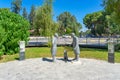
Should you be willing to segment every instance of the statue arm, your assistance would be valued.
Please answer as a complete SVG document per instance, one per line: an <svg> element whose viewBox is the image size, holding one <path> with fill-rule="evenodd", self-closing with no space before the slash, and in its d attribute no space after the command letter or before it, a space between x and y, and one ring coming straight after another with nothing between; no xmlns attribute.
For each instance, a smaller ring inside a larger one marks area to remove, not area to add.
<svg viewBox="0 0 120 80"><path fill-rule="evenodd" d="M54 43L54 37L52 37L52 46Z"/></svg>

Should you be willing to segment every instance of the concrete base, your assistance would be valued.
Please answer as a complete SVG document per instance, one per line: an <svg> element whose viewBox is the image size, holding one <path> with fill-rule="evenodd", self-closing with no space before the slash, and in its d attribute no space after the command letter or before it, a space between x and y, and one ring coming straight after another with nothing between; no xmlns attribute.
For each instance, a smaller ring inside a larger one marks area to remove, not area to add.
<svg viewBox="0 0 120 80"><path fill-rule="evenodd" d="M110 63L114 63L114 53L108 53L108 62Z"/></svg>
<svg viewBox="0 0 120 80"><path fill-rule="evenodd" d="M19 55L20 56L19 58L20 62L21 60L25 60L25 52L20 52Z"/></svg>
<svg viewBox="0 0 120 80"><path fill-rule="evenodd" d="M27 59L23 61L16 61L18 60L2 63L0 65L0 80L120 80L120 63L111 64L105 61L100 60L90 59L80 58L80 59L83 64L84 65L80 65L79 62L71 63L72 62L65 63L61 58L57 58L57 62L56 63L52 63L52 57L48 58L44 62L42 58ZM71 57L70 59L72 59ZM62 58L63 60L63 57Z"/></svg>

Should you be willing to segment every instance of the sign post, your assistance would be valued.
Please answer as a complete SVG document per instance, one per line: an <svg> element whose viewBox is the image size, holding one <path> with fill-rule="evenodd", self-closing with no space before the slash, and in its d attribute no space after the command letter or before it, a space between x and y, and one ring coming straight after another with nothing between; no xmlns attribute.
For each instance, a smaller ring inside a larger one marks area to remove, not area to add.
<svg viewBox="0 0 120 80"><path fill-rule="evenodd" d="M113 39L109 39L111 40L108 40L108 62L113 63L114 63L114 43Z"/></svg>
<svg viewBox="0 0 120 80"><path fill-rule="evenodd" d="M19 47L20 45L20 50L19 57L20 55L19 59L20 61L25 59L25 41L20 41Z"/></svg>

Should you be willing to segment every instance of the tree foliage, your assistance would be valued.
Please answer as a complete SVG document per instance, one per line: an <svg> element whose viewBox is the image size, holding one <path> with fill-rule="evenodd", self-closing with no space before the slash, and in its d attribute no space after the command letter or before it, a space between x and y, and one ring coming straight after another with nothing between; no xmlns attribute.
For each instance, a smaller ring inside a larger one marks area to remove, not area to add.
<svg viewBox="0 0 120 80"><path fill-rule="evenodd" d="M91 33L90 29L86 30L85 32L81 31L80 33L80 37L88 37L86 36L91 35Z"/></svg>
<svg viewBox="0 0 120 80"><path fill-rule="evenodd" d="M107 15L106 18L107 23L108 27L108 33L111 35L115 35L120 34L120 26L114 22L112 17L110 16L112 15Z"/></svg>
<svg viewBox="0 0 120 80"><path fill-rule="evenodd" d="M21 7L22 3L22 0L12 0L11 6L12 12L13 12L17 14L19 14L21 9L22 9L22 5Z"/></svg>
<svg viewBox="0 0 120 80"><path fill-rule="evenodd" d="M57 22L58 21L60 25L59 30L60 35L67 34L69 34L73 32L77 35L79 35L79 31L82 27L80 23L78 23L75 16L73 14L72 16L70 12L65 12L61 13L57 18Z"/></svg>
<svg viewBox="0 0 120 80"><path fill-rule="evenodd" d="M98 36L106 36L110 34L112 35L113 34L118 34L120 29L118 29L119 26L115 23L114 23L110 14L104 11L99 11L97 12L93 12L95 13L88 14L84 17L83 21L85 25L88 29L90 29L92 34Z"/></svg>
<svg viewBox="0 0 120 80"><path fill-rule="evenodd" d="M27 20L28 19L28 15L26 9L27 8L23 8L23 12L22 16Z"/></svg>
<svg viewBox="0 0 120 80"><path fill-rule="evenodd" d="M35 33L36 31L36 35L45 36L50 36L56 32L58 25L58 24L53 21L52 16L53 18L52 11L52 0L45 0L45 1L42 6L38 7L36 11L34 23L34 25L36 29Z"/></svg>
<svg viewBox="0 0 120 80"><path fill-rule="evenodd" d="M35 29L34 28L33 24L35 16L35 11L36 9L34 5L33 6L32 4L31 9L29 16L28 16L31 27L31 29Z"/></svg>
<svg viewBox="0 0 120 80"><path fill-rule="evenodd" d="M119 24L120 26L120 0L104 0L104 6L106 11L111 14L111 16L115 23Z"/></svg>
<svg viewBox="0 0 120 80"><path fill-rule="evenodd" d="M106 12L109 13L109 16L106 17L108 22L110 34L115 33L116 34L120 34L120 0L103 0L104 5L105 9Z"/></svg>
<svg viewBox="0 0 120 80"><path fill-rule="evenodd" d="M18 49L19 45L19 41L22 40L28 41L29 31L28 32L29 28L29 22L24 19L24 18L17 14L11 12L7 9L0 9L0 53L10 54L17 53L19 48Z"/></svg>
<svg viewBox="0 0 120 80"><path fill-rule="evenodd" d="M97 12L93 12L95 13L88 14L84 17L83 21L85 25L88 29L90 29L92 34L98 36L106 36L111 35L120 34L120 30L119 25L118 25L113 21L111 15L107 12L103 11L99 11Z"/></svg>

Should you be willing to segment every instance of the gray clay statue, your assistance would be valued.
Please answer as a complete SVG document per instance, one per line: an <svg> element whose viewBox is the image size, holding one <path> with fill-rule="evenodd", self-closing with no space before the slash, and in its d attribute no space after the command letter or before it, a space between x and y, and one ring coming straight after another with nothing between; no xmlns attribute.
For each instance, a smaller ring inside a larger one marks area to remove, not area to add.
<svg viewBox="0 0 120 80"><path fill-rule="evenodd" d="M73 39L73 42L72 43L75 56L75 59L74 60L78 61L79 59L80 50L79 46L78 37L74 35L76 34L72 33L71 35Z"/></svg>
<svg viewBox="0 0 120 80"><path fill-rule="evenodd" d="M56 32L55 34L52 38L52 44L51 51L53 62L57 61L56 60L55 55L56 57L57 46L57 42L58 34Z"/></svg>

